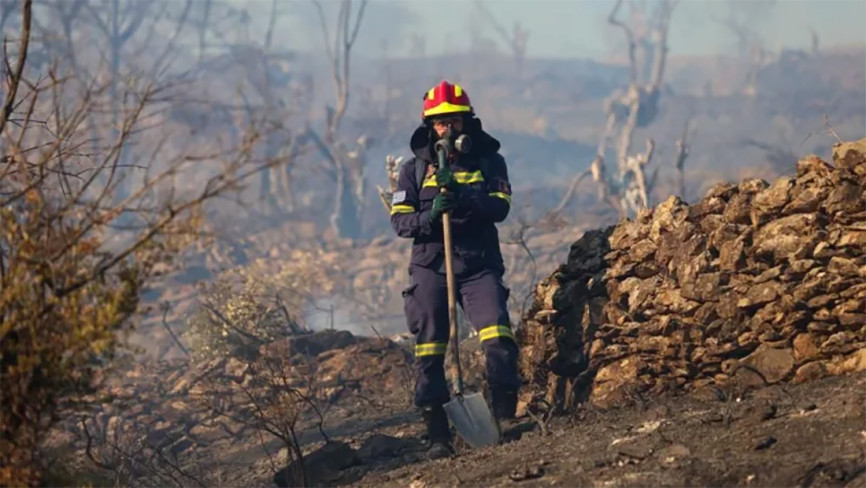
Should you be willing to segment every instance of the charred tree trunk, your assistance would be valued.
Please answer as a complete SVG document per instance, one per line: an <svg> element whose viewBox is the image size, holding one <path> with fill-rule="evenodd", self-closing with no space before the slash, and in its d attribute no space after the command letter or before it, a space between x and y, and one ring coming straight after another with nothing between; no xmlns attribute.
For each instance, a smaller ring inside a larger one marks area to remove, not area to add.
<svg viewBox="0 0 866 488"><path fill-rule="evenodd" d="M360 139L356 151L348 152L346 146L340 142L340 125L348 107L350 96L350 72L351 50L357 38L367 1L362 0L353 22L352 0L341 1L333 40L329 33L328 23L321 3L317 0L312 0L318 12L326 47L332 70L332 76L336 97L335 107L326 106L326 124L324 137L316 140L320 150L329 164L328 171L332 176L336 188L334 204L330 219L331 228L338 236L353 239L359 237L361 228L360 219L365 210L364 190L365 186L364 163L364 154L367 148Z"/></svg>
<svg viewBox="0 0 866 488"><path fill-rule="evenodd" d="M336 196L334 208L331 217L331 226L336 231L339 236L353 239L360 236L362 227L362 208L357 205L359 199L357 194L356 183L353 179L352 172L343 165L337 172L336 186L335 190Z"/></svg>
<svg viewBox="0 0 866 488"><path fill-rule="evenodd" d="M489 10L483 1L477 0L476 5L481 12L500 37L507 45L511 52L517 74L520 77L523 73L524 66L529 34L527 30L522 28L519 22L515 23L510 34L503 25L499 23L491 10Z"/></svg>
<svg viewBox="0 0 866 488"><path fill-rule="evenodd" d="M592 171L601 196L618 208L621 215L634 216L642 208L650 205L650 194L656 177L647 178L645 168L651 161L655 145L649 138L645 153L631 156L632 139L635 129L650 125L656 119L668 52L667 39L670 17L677 2L668 0L660 3L650 26L645 15L632 13L632 19L639 19L643 24L631 25L617 18L623 2L618 0L608 17L610 25L621 27L627 39L630 79L629 86L612 94L605 102L607 123L600 140ZM611 174L604 169L606 148L616 128L622 122L615 146L617 170L609 181L601 175ZM577 179L558 208L562 208L569 199L579 179Z"/></svg>
<svg viewBox="0 0 866 488"><path fill-rule="evenodd" d="M122 65L122 53L125 45L140 28L150 7L148 2L131 2L127 4L121 17L121 11L120 0L110 0L107 22L103 17L103 13L98 6L87 4L91 17L97 28L105 38L109 47L108 73L109 79L108 89L111 127L110 134L113 141L119 138L123 104L120 88ZM129 195L130 189L133 183L132 178L133 171L128 168L119 168L119 174L113 175L117 182L115 193L118 201L124 201ZM124 162L125 147L121 146L117 149L120 153L118 160Z"/></svg>

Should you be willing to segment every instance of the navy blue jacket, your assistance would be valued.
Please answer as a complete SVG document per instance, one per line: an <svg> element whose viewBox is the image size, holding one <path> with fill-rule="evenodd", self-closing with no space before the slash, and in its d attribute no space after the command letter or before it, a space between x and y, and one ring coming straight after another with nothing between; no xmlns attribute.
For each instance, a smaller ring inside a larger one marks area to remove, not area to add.
<svg viewBox="0 0 866 488"><path fill-rule="evenodd" d="M504 271L497 230L495 224L503 221L509 213L511 201L511 188L504 159L498 152L501 143L482 130L480 121L474 118L466 121L464 130L472 139L472 150L467 154L453 153L454 159L450 162L455 178L461 186L456 208L451 213L452 232L455 260L455 273L487 267ZM440 270L444 269L444 245L441 219L432 224L429 219L433 199L439 191L435 176L437 161L431 129L424 125L415 130L409 143L415 156L401 165L396 190L392 199L391 224L397 236L414 239L410 264ZM426 176L422 185L416 181L416 168L418 164L426 164Z"/></svg>

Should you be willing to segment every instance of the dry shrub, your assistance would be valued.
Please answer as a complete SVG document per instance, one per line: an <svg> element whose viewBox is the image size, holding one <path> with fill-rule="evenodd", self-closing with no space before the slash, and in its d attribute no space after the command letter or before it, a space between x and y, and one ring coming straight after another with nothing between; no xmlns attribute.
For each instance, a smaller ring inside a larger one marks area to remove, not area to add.
<svg viewBox="0 0 866 488"><path fill-rule="evenodd" d="M189 338L195 359L205 361L222 357L235 357L252 359L257 355L259 347L283 337L307 330L305 318L310 308L315 306L317 296L328 295L336 289L339 269L335 261L336 257L321 250L295 250L282 260L266 259L255 260L247 266L226 271L210 283L203 284L199 300L200 308L190 320L186 334Z"/></svg>
<svg viewBox="0 0 866 488"><path fill-rule="evenodd" d="M0 118L2 149L0 156L0 373L3 379L0 418L0 485L37 485L47 463L40 456L40 443L47 431L81 399L81 394L94 390L97 373L110 362L124 339L122 334L138 306L140 294L156 266L166 262L198 237L205 202L225 193L238 190L242 181L279 161L259 163L250 158L259 137L252 131L240 135L240 147L220 154L207 147L207 155L152 153L155 148L174 147L170 134L155 142L152 136L163 123L160 114L172 95L152 80L128 79L119 94L95 80L59 72L56 66L33 76L25 69L30 36L32 1L22 1L21 33L15 50L6 50L16 59L3 59L7 66L5 98ZM193 164L200 166L209 161L222 164L201 186L176 191L175 180ZM133 178L131 167L143 170L141 179ZM118 124L108 122L115 115Z"/></svg>

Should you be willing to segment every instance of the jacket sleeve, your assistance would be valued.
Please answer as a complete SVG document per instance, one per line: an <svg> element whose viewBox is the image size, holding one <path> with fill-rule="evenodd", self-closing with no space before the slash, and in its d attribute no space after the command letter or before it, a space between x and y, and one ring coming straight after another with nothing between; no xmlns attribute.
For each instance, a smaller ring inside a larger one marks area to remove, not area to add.
<svg viewBox="0 0 866 488"><path fill-rule="evenodd" d="M419 164L415 158L401 165L398 177L397 188L392 197L390 217L391 225L397 235L406 238L412 238L426 236L431 234L432 228L429 218L429 211L420 211L419 185L415 183L415 164Z"/></svg>
<svg viewBox="0 0 866 488"><path fill-rule="evenodd" d="M508 177L506 164L501 155L495 154L486 160L483 170L486 188L486 192L473 192L468 197L466 202L461 202L460 206L466 207L466 217L470 219L480 219L498 223L505 220L510 210L512 190Z"/></svg>

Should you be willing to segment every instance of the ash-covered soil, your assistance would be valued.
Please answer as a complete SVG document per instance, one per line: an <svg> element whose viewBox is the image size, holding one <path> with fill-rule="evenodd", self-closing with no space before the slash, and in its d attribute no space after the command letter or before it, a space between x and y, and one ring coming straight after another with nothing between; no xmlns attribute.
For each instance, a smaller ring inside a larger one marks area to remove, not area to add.
<svg viewBox="0 0 866 488"><path fill-rule="evenodd" d="M861 373L794 385L778 385L745 391L708 389L686 395L634 399L633 406L608 410L584 408L569 416L550 419L543 435L537 422L520 440L484 450L467 450L450 459L412 464L388 471L372 471L351 486L410 486L415 488L439 486L825 486L866 487L866 374Z"/></svg>

